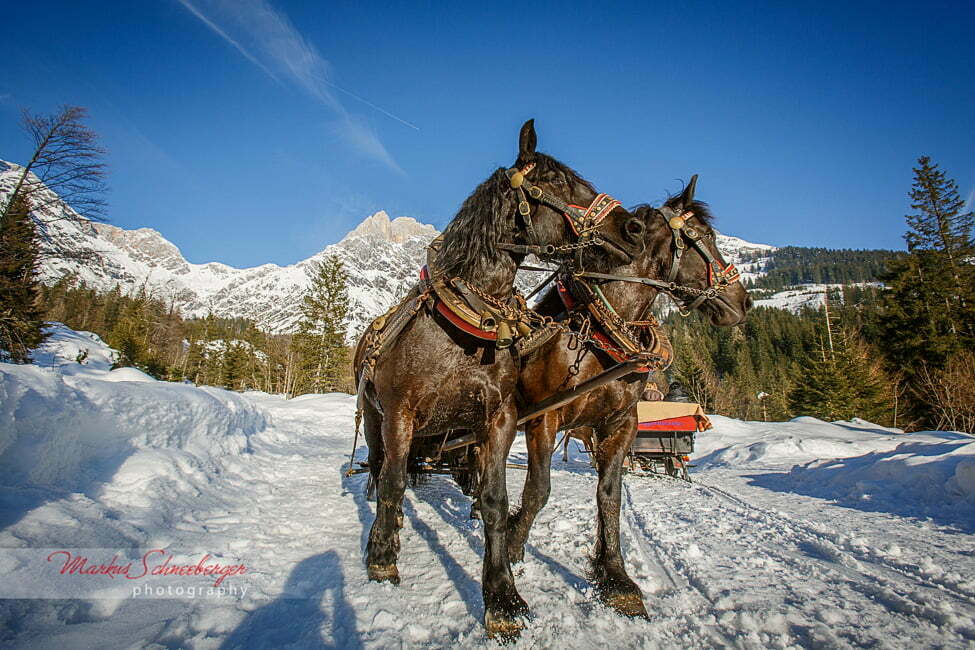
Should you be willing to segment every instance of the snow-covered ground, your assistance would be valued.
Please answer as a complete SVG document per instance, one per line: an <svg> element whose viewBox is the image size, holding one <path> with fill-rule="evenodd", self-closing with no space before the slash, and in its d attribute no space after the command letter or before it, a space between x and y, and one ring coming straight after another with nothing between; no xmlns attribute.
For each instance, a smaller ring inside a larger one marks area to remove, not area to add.
<svg viewBox="0 0 975 650"><path fill-rule="evenodd" d="M374 507L364 497L364 476L342 477L351 444L354 401L347 395L317 395L293 399L154 381L129 370L110 370L112 354L96 337L60 329L34 366L0 366L0 646L17 648L132 647L491 647L481 628L480 564L482 530L468 518L469 501L447 477L435 477L406 493L399 587L368 583L361 555ZM959 433L904 434L859 421L827 423L805 417L786 423L743 422L715 416L715 429L699 435L692 483L630 475L624 481L623 543L629 568L646 595L650 621L624 620L596 602L585 574L594 532L594 474L574 444L568 463L556 457L551 501L540 516L515 579L534 616L518 645L526 647L973 647L975 640L975 439ZM193 564L206 554L225 565L244 564L247 572L227 578L221 591L171 592L193 581L184 577L159 577L153 583L103 576L57 575L57 567L33 555L81 548L95 563L163 548ZM525 473L513 468L508 474L512 500L517 501ZM85 598L51 599L73 590L91 591ZM511 462L524 460L524 440L517 440ZM88 348L84 365L75 361Z"/></svg>

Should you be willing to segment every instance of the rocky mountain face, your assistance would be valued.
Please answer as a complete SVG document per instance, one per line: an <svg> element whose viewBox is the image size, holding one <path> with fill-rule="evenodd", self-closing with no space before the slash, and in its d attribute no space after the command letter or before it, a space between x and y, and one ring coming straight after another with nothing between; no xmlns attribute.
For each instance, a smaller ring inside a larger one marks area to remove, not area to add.
<svg viewBox="0 0 975 650"><path fill-rule="evenodd" d="M390 307L415 283L428 244L439 232L433 227L406 216L391 219L383 210L368 217L341 240L309 258L288 266L270 264L240 269L217 262L196 265L187 261L175 245L156 230L145 228L129 230L112 225L80 221L68 205L55 200L36 216L43 248L51 254L40 270L43 281L52 284L69 272L90 286L106 291L118 286L127 293L145 287L158 297L175 304L185 316L203 316L212 311L216 316L250 318L262 328L275 333L294 331L300 318L300 302L310 283L310 273L315 263L332 254L339 256L349 274L350 314L348 323L350 340L355 340L367 323ZM727 261L736 264L744 277L762 274L762 258L775 250L772 246L750 243L735 237L719 235L716 243ZM23 168L0 160L0 205L4 204ZM518 278L523 291L542 277L537 273Z"/></svg>

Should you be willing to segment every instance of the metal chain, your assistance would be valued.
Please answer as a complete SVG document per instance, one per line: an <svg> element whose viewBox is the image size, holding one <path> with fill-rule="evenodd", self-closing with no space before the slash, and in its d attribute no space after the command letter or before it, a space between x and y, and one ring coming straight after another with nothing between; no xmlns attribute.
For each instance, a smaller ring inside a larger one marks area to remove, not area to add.
<svg viewBox="0 0 975 650"><path fill-rule="evenodd" d="M513 294L522 308L514 308L480 289L472 284L467 283L468 289L491 306L496 308L507 320L515 321L520 320L536 324L541 327L557 327L564 331L566 330L565 326L557 323L549 316L543 316L527 306L525 299L517 291Z"/></svg>

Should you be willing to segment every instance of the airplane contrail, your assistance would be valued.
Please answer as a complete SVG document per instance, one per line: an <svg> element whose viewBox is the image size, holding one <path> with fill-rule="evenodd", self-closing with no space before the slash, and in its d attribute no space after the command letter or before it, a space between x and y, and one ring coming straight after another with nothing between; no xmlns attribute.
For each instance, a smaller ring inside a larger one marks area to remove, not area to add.
<svg viewBox="0 0 975 650"><path fill-rule="evenodd" d="M418 131L421 131L420 127L408 121L403 119L380 107L360 96L330 81L319 76L317 79L321 82L357 100L379 112L402 124Z"/></svg>

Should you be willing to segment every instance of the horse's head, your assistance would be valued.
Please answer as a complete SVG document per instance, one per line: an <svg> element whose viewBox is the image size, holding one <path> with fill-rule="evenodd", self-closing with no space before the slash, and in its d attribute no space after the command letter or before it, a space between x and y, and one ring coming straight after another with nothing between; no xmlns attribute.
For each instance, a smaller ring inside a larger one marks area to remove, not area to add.
<svg viewBox="0 0 975 650"><path fill-rule="evenodd" d="M697 178L695 174L682 193L669 198L660 209L642 205L634 211L635 216L645 219L647 227L647 251L633 266L644 266L639 272L673 284L674 288L669 292L683 313L698 308L708 314L713 324L720 326L734 326L744 322L752 301L739 280L738 273L734 266L726 263L716 245L716 235L711 223L713 218L707 204L694 200Z"/></svg>
<svg viewBox="0 0 975 650"><path fill-rule="evenodd" d="M528 120L521 128L519 139L519 154L514 166L506 171L516 202L514 234L520 243L548 247L550 252L539 257L574 258L576 265L607 268L631 261L645 250L645 220L631 214L610 196L597 192L591 184L566 165L543 153L536 151L537 139L533 120Z"/></svg>
<svg viewBox="0 0 975 650"><path fill-rule="evenodd" d="M516 266L529 253L547 260L574 259L576 267L607 268L629 262L645 248L645 219L635 217L607 195L597 193L591 185L567 166L547 155L536 151L537 138L532 119L522 126L519 139L519 154L513 167L498 169L468 197L444 232L436 262L441 272L451 276L478 280L481 285L496 290L513 283Z"/></svg>

